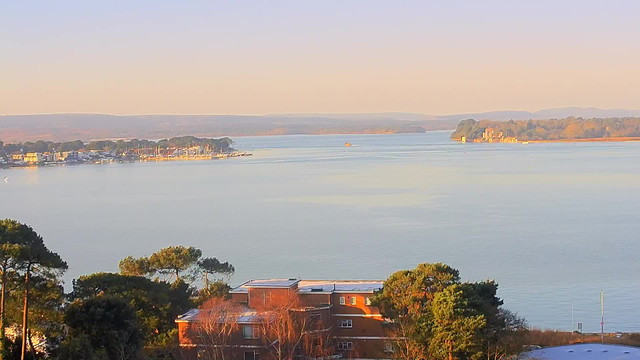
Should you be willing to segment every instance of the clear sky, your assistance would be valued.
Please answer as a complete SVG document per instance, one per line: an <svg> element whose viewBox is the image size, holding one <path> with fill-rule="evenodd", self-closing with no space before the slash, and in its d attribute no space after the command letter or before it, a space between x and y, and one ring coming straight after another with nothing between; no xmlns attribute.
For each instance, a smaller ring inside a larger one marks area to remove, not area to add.
<svg viewBox="0 0 640 360"><path fill-rule="evenodd" d="M238 114L401 111L440 114L508 109L529 110L566 106L591 106L607 108L640 108L640 0L490 1L365 0L217 1L106 0L58 1L0 1L0 114L17 114L63 112L89 112L123 114Z"/></svg>

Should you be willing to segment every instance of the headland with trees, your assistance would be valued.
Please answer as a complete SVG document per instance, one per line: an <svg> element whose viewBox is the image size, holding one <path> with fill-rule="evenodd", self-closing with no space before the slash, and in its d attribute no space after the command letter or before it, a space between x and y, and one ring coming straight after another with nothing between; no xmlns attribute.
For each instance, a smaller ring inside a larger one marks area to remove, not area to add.
<svg viewBox="0 0 640 360"><path fill-rule="evenodd" d="M468 142L519 142L536 141L540 142L547 141L619 141L640 140L640 117L589 118L573 117L568 117L563 119L503 121L480 120L469 119L460 121L456 129L451 135L452 140Z"/></svg>
<svg viewBox="0 0 640 360"><path fill-rule="evenodd" d="M142 139L120 140L96 140L86 143L80 140L61 142L39 140L34 142L4 143L0 140L0 166L11 167L95 163L145 161L208 159L250 155L251 154L237 152L232 146L233 142L229 137L217 138L200 138L192 136L182 136L157 141Z"/></svg>
<svg viewBox="0 0 640 360"><path fill-rule="evenodd" d="M184 246L171 246L142 257L127 256L118 263L119 272L101 272L81 276L73 281L72 291L65 294L62 277L69 265L55 252L46 246L42 237L29 226L14 220L0 220L0 359L103 360L177 360L182 358L176 319L190 309L198 308L227 315L238 305L230 300L228 281L235 271L233 265L213 257L205 257L200 249ZM391 275L372 299L372 305L378 307L384 317L389 338L395 339L392 358L408 360L480 359L507 359L534 345L557 345L598 339L589 335L531 329L523 318L503 307L503 301L497 295L498 284L493 281L462 282L458 270L441 263L424 263L411 270L401 270ZM265 324L265 331L281 337L281 346L273 348L266 360L291 360L300 358L301 351L294 345L283 352L285 342L290 345L294 329L302 329L290 312L295 301L269 310L270 319L277 313L287 333L280 333L281 328L267 328L277 323ZM224 321L213 321L209 315L203 323L203 334L216 343L227 340L230 329ZM640 345L640 338L634 334L623 337L607 337L607 342ZM330 358L332 344L329 338L321 347L326 350L314 359Z"/></svg>

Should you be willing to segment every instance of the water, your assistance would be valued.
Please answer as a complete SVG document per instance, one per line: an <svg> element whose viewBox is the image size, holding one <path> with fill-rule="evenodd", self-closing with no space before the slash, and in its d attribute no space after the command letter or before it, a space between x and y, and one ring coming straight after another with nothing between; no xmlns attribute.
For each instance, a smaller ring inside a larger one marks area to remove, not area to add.
<svg viewBox="0 0 640 360"><path fill-rule="evenodd" d="M527 318L531 325L547 328L570 329L572 301L575 321L584 322L584 331L600 331L600 288L605 292L605 330L610 331L640 331L640 283L638 258L640 243L640 143L458 144L448 140L448 131L424 134L257 137L236 138L236 147L254 152L254 157L211 161L92 165L29 169L0 170L0 177L9 176L9 184L0 184L0 218L14 218L32 225L44 238L49 247L68 261L67 284L80 275L100 271L117 271L118 260L128 255L143 256L168 245L192 245L202 249L205 255L232 262L237 271L231 282L236 284L251 278L289 277L355 279L384 279L395 270L411 268L421 262L445 262L459 269L464 280L496 279L506 306ZM353 147L343 147L348 140Z"/></svg>

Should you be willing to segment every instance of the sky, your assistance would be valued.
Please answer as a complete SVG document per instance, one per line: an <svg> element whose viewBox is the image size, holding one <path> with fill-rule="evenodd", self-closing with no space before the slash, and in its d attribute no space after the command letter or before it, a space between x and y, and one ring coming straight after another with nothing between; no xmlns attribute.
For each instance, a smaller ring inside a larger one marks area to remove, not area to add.
<svg viewBox="0 0 640 360"><path fill-rule="evenodd" d="M499 110L530 110L568 106L640 109L640 0L491 1L364 0L218 1L109 0L71 1L0 1L0 114L65 113L156 114L251 114L403 111L431 114L445 114Z"/></svg>

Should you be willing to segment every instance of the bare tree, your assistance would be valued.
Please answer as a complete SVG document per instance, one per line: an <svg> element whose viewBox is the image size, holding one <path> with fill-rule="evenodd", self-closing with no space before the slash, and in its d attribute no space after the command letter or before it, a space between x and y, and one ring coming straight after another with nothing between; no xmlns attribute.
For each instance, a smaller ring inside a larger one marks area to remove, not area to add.
<svg viewBox="0 0 640 360"><path fill-rule="evenodd" d="M281 294L272 294L269 301L256 310L260 321L261 336L267 349L267 360L290 360L300 357L310 359L325 358L331 355L332 349L331 337L319 318L309 316L315 312L312 307L305 307L296 294L283 293Z"/></svg>
<svg viewBox="0 0 640 360"><path fill-rule="evenodd" d="M212 298L205 303L200 309L195 328L195 334L203 348L200 353L204 359L213 360L227 360L232 359L232 338L239 328L238 324L239 318L247 311L244 307L237 303L221 298Z"/></svg>
<svg viewBox="0 0 640 360"><path fill-rule="evenodd" d="M424 344L416 340L413 336L417 331L416 329L417 324L413 318L407 317L403 317L396 320L387 322L384 325L386 336L387 336L392 347L392 357L396 359L408 360L412 360L424 358L427 350Z"/></svg>
<svg viewBox="0 0 640 360"><path fill-rule="evenodd" d="M527 336L528 330L526 321L515 313L505 309L500 309L495 317L494 321L484 330L484 337L486 342L483 349L486 354L488 360L500 360L509 359L521 353L525 347L527 340Z"/></svg>

